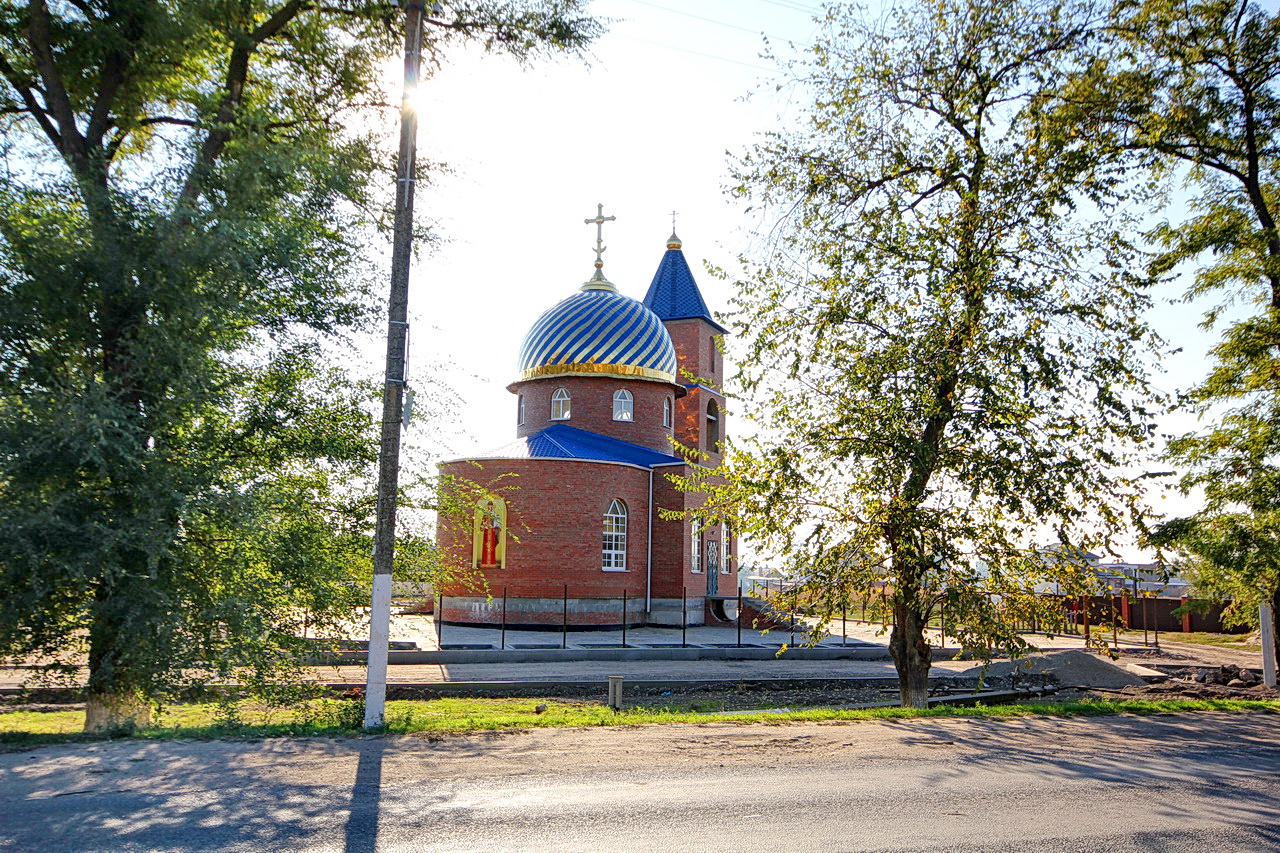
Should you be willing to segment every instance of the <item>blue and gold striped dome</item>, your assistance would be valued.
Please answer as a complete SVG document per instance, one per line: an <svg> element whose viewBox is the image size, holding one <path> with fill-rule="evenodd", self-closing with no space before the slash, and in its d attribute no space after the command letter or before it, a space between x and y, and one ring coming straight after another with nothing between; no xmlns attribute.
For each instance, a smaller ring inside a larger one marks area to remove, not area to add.
<svg viewBox="0 0 1280 853"><path fill-rule="evenodd" d="M588 286L549 309L534 324L526 336L520 351L519 366L521 380L557 375L620 375L675 383L677 364L674 346L662 321L640 302L620 294L610 285L592 287L589 281Z"/></svg>

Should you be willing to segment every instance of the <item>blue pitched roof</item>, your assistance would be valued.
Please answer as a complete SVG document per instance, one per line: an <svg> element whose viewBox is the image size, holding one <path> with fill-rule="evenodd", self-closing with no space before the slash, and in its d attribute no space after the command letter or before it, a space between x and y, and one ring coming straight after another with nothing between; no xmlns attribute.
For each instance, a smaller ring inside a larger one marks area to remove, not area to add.
<svg viewBox="0 0 1280 853"><path fill-rule="evenodd" d="M660 465L685 462L681 458L618 439L559 424L554 425L474 458L546 458L571 459L628 464L646 468Z"/></svg>
<svg viewBox="0 0 1280 853"><path fill-rule="evenodd" d="M676 243L674 248L668 248L660 263L644 300L644 305L664 321L691 318L702 319L723 333L728 332L713 319L703 299L682 251Z"/></svg>

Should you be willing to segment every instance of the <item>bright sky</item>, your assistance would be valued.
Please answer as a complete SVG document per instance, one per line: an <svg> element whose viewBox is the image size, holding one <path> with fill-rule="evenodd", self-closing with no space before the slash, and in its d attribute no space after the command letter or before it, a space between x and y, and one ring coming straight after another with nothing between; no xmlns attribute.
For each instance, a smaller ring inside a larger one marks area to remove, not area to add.
<svg viewBox="0 0 1280 853"><path fill-rule="evenodd" d="M468 435L447 435L444 452L457 454L500 446L515 438L515 400L504 388L516 378L516 358L524 334L541 312L574 292L593 272L595 227L584 224L600 202L618 220L604 226L606 276L626 295L642 299L665 248L674 209L684 250L711 310L727 308L728 287L703 271L703 259L725 265L745 246L744 219L725 196L727 150L742 151L758 132L775 124L778 108L772 90L747 102L743 97L777 76L770 62L760 59L763 32L778 41L811 39L815 5L788 0L664 0L596 0L592 13L612 20L608 34L596 44L590 67L566 59L522 69L512 61L474 56L458 57L426 84L420 94L420 156L449 164L454 173L418 191L416 212L446 241L414 262L411 281L412 362L419 370L434 362L453 362L445 377L461 399L455 420Z"/></svg>
<svg viewBox="0 0 1280 853"><path fill-rule="evenodd" d="M744 212L727 198L728 154L745 150L759 132L795 119L797 111L771 85L781 79L770 61L760 58L766 34L782 55L789 40L802 47L815 35L815 4L804 0L595 0L591 11L612 21L589 67L565 59L524 69L507 60L457 54L420 92L420 158L447 163L453 172L418 190L417 214L443 241L413 262L410 304L412 327L411 380L421 389L429 366L455 393L431 419L444 426L443 447L432 441L405 461L412 467L505 444L515 436L515 401L504 387L515 379L517 352L526 331L541 312L572 293L592 273L595 227L583 223L601 202L618 221L605 225L605 274L625 294L641 299L665 248L674 209L685 253L712 312L728 307L728 285L705 272L704 261L727 266L751 241ZM1184 387L1203 374L1203 352L1214 338L1195 329L1201 311L1188 306L1163 305L1152 314L1160 333L1186 350L1165 363L1165 390ZM1189 428L1186 417L1168 422L1171 432ZM374 365L381 370L381 344Z"/></svg>

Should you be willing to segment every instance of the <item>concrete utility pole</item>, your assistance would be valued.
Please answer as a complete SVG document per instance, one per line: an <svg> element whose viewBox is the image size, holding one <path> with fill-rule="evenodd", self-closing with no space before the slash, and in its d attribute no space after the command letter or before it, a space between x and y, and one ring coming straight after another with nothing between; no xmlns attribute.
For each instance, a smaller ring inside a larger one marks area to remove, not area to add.
<svg viewBox="0 0 1280 853"><path fill-rule="evenodd" d="M1277 669L1276 652L1274 631L1275 625L1272 608L1266 604L1261 604L1259 608L1261 644L1263 659L1263 679L1265 686L1273 688L1277 686Z"/></svg>
<svg viewBox="0 0 1280 853"><path fill-rule="evenodd" d="M377 492L377 513L373 562L374 566L367 665L365 728L382 726L384 719L396 514L401 433L405 399L408 328L407 314L409 275L412 250L417 118L412 99L418 84L425 8L423 0L407 0L405 23L405 51L390 288L386 363Z"/></svg>

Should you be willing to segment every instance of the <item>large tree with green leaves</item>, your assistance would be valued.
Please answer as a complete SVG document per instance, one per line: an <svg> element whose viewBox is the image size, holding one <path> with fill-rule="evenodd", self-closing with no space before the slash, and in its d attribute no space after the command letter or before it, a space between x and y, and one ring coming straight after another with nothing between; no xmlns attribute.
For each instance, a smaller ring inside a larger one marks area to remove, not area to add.
<svg viewBox="0 0 1280 853"><path fill-rule="evenodd" d="M350 493L355 482L366 484L374 443L365 393L326 356L377 313L363 242L375 235L392 188L384 125L371 110L384 100L384 69L402 42L394 5L350 0L32 0L0 7L0 120L5 124L0 206L0 654L67 661L82 646L88 663L88 728L145 719L147 703L194 679L231 675L264 683L297 660L300 622L336 623L366 599L357 579L368 570L367 501ZM448 44L469 41L522 58L583 48L600 30L577 0L468 0L433 6L425 48L439 65Z"/></svg>
<svg viewBox="0 0 1280 853"><path fill-rule="evenodd" d="M1057 580L1065 593L1089 590L1093 578L1079 560L1043 557L1031 546L1052 534L1070 547L1106 546L1140 510L1132 456L1150 442L1152 428L1143 358L1156 345L1141 316L1148 303L1134 250L1120 233L1127 215L1116 203L1116 179L1093 154L1088 127L1068 139L1041 133L1044 94L1078 59L1095 21L1087 4L1046 0L917 0L890 7L878 18L836 7L796 81L809 106L803 131L772 134L739 162L739 190L775 222L764 257L748 260L731 320L745 342L740 380L748 393L744 416L758 422L757 435L730 448L725 482L705 481L710 507L787 559L801 586L797 597L830 619L849 595L885 595L891 611L890 644L906 706L924 705L932 651L924 627L946 605L949 634L974 651L1024 647L1010 618L1041 608L1035 585Z"/></svg>
<svg viewBox="0 0 1280 853"><path fill-rule="evenodd" d="M1260 602L1280 612L1280 338L1280 54L1280 16L1245 0L1122 0L1106 23L1107 47L1065 88L1060 108L1067 125L1086 114L1099 126L1101 143L1158 173L1184 178L1190 195L1184 220L1156 227L1153 236L1160 251L1152 269L1165 274L1190 264L1196 265L1188 296L1214 299L1205 326L1221 328L1221 342L1211 351L1212 372L1186 394L1186 405L1210 424L1204 430L1172 440L1169 457L1187 471L1180 484L1187 493L1203 494L1204 508L1190 517L1171 520L1159 529L1157 542L1183 552L1202 590L1234 599L1227 613L1239 624L1256 624Z"/></svg>

